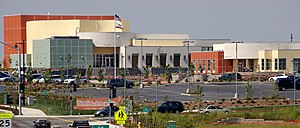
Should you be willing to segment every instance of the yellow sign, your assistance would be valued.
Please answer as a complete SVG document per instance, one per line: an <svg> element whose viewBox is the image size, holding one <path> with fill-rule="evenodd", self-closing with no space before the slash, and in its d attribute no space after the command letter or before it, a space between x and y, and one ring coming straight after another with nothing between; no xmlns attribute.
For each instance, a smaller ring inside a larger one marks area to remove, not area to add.
<svg viewBox="0 0 300 128"><path fill-rule="evenodd" d="M12 118L12 114L10 113L0 113L0 119L11 119ZM127 116L126 115L126 117L127 117Z"/></svg>
<svg viewBox="0 0 300 128"><path fill-rule="evenodd" d="M127 114L121 109L119 109L114 115L115 120L118 121L126 121L127 119Z"/></svg>

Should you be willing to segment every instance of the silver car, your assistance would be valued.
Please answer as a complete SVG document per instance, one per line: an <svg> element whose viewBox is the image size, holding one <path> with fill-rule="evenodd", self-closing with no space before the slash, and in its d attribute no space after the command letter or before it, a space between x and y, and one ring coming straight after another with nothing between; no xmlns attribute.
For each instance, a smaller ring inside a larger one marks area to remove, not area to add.
<svg viewBox="0 0 300 128"><path fill-rule="evenodd" d="M213 105L209 105L204 109L200 110L200 113L206 114L216 112L223 112L227 113L231 112L231 110L226 108L222 108L218 106Z"/></svg>

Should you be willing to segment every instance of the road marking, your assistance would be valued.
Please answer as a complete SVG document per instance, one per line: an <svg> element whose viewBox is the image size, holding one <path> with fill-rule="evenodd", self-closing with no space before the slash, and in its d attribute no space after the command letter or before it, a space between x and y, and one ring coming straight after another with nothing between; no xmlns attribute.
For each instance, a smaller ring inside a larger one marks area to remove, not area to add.
<svg viewBox="0 0 300 128"><path fill-rule="evenodd" d="M166 90L158 89L158 91L167 92L181 95L181 92L175 92ZM152 90L157 90L155 89L149 88L145 88L143 89Z"/></svg>

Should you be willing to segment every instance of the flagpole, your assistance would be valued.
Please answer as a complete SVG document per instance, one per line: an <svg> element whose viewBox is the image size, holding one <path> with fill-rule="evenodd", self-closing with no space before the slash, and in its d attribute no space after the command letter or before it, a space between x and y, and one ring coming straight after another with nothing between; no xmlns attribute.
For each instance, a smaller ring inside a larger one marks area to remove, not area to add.
<svg viewBox="0 0 300 128"><path fill-rule="evenodd" d="M116 28L116 18L115 20L116 16L115 15L117 14L114 13L114 35L113 33L114 39L113 37L114 45L114 79L116 79L116 43L115 45L116 41L115 43L116 38L115 40Z"/></svg>

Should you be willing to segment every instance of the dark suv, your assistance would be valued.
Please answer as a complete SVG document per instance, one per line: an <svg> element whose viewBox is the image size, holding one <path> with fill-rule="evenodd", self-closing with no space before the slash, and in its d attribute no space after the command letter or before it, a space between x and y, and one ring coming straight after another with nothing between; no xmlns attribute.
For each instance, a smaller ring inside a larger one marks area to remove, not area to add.
<svg viewBox="0 0 300 128"><path fill-rule="evenodd" d="M117 87L124 87L124 79L110 79L109 81L108 79L107 86L108 88L109 86L109 88L114 86ZM134 85L135 84L131 81L126 80L126 88L132 88Z"/></svg>
<svg viewBox="0 0 300 128"><path fill-rule="evenodd" d="M179 101L168 101L161 103L159 106L157 111L162 113L166 112L175 113L179 113L184 111L184 109L183 104Z"/></svg>
<svg viewBox="0 0 300 128"><path fill-rule="evenodd" d="M219 81L230 81L235 80L236 77L236 73L227 73L223 74L223 75L219 77ZM237 78L239 81L242 77L239 72L238 74L237 72Z"/></svg>

